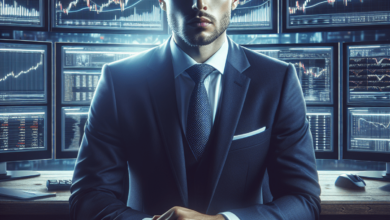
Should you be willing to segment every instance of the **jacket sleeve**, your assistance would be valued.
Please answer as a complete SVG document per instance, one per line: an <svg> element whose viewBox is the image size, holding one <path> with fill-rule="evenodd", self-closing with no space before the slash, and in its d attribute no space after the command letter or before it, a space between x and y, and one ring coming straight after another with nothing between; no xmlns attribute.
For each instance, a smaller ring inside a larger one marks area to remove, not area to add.
<svg viewBox="0 0 390 220"><path fill-rule="evenodd" d="M71 219L102 219L106 220L135 219L139 220L150 216L146 214L132 209L126 206L128 195L129 181L127 163L124 154L121 132L119 128L116 98L111 74L108 66L104 65L102 69L102 75L92 101L83 137L75 167L71 189L72 194L69 200Z"/></svg>
<svg viewBox="0 0 390 220"><path fill-rule="evenodd" d="M306 108L301 87L293 64L289 64L285 75L279 104L277 109L273 126L269 151L267 157L267 166L269 178L269 184L271 192L274 198L272 202L252 206L240 209L230 210L233 213L237 215L239 219L255 219L274 220L279 219L300 220L304 219L309 220L319 219L319 215L321 210L320 203L320 196L321 191L318 180L313 143L311 134L306 116Z"/></svg>

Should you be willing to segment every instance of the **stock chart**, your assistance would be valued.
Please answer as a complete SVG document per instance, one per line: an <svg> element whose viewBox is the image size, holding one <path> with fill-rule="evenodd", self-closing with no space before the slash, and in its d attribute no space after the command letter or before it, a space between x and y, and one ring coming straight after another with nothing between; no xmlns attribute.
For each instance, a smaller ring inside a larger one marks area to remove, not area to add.
<svg viewBox="0 0 390 220"><path fill-rule="evenodd" d="M43 10L42 6L43 2L42 0L0 0L0 26L28 26L41 27L43 24L43 15L42 17Z"/></svg>
<svg viewBox="0 0 390 220"><path fill-rule="evenodd" d="M62 121L63 121L62 125L63 127L61 131L62 133L62 151L76 151L79 149L84 133L84 127L88 117L88 113L89 107L63 107L62 110Z"/></svg>
<svg viewBox="0 0 390 220"><path fill-rule="evenodd" d="M350 127L350 144L348 150L355 151L366 151L378 153L390 153L390 108L356 108L352 109L349 109Z"/></svg>
<svg viewBox="0 0 390 220"><path fill-rule="evenodd" d="M238 5L236 9L232 11L231 15L231 19L230 23L229 30L242 30L263 29L272 29L272 23L271 21L272 17L272 7L274 7L271 0L241 0Z"/></svg>
<svg viewBox="0 0 390 220"><path fill-rule="evenodd" d="M62 104L82 104L89 105L92 99L101 75L101 70L104 64L114 62L137 54L147 49L146 47L133 47L123 45L125 46L112 46L108 47L96 46L77 46L73 47L63 46L62 53L62 61L61 65L62 77Z"/></svg>
<svg viewBox="0 0 390 220"><path fill-rule="evenodd" d="M9 48L0 48L0 102L22 102L45 101L45 50L36 50Z"/></svg>
<svg viewBox="0 0 390 220"><path fill-rule="evenodd" d="M382 25L390 23L390 1L386 0L285 0L287 4L287 10L286 14L288 19L287 24L287 28L323 27L331 27L375 25Z"/></svg>
<svg viewBox="0 0 390 220"><path fill-rule="evenodd" d="M350 46L349 49L348 67L349 87L349 102L374 102L379 103L383 102L385 103L389 102L390 96L390 45L361 45L357 46Z"/></svg>
<svg viewBox="0 0 390 220"><path fill-rule="evenodd" d="M281 48L283 47L262 48L264 49L256 48L256 52L293 64L299 77L305 99L307 103L332 103L332 74L333 70L332 59L332 48L292 48L288 47Z"/></svg>
<svg viewBox="0 0 390 220"><path fill-rule="evenodd" d="M0 153L19 151L25 151L36 150L40 149L45 148L45 113L43 109L42 112L35 112L33 111L29 112L26 108L21 111L16 107L2 107L0 110Z"/></svg>
<svg viewBox="0 0 390 220"><path fill-rule="evenodd" d="M163 30L163 12L160 8L157 0L53 0L54 2L53 6L55 13L55 27L71 28L104 29L131 30Z"/></svg>
<svg viewBox="0 0 390 220"><path fill-rule="evenodd" d="M327 108L327 109L311 107L308 107L306 116L309 123L310 129L312 136L313 140L313 144L315 151L320 152L328 152L333 150L332 141L332 116L331 109Z"/></svg>

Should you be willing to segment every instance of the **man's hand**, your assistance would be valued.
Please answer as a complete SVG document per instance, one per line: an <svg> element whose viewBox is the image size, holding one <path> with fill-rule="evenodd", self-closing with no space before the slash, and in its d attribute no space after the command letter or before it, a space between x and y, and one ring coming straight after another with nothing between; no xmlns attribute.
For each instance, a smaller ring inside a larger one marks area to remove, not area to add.
<svg viewBox="0 0 390 220"><path fill-rule="evenodd" d="M208 215L197 212L193 210L182 207L176 206L161 215L155 215L152 220L225 220L225 219L221 214L215 215Z"/></svg>

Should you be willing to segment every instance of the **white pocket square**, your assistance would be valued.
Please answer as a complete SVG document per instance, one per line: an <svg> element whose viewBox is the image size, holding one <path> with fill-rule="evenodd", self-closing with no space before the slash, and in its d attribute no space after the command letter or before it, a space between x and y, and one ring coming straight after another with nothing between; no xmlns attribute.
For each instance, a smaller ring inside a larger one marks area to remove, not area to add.
<svg viewBox="0 0 390 220"><path fill-rule="evenodd" d="M246 133L238 135L233 136L233 140L236 140L252 136L260 133L264 131L265 131L266 127L262 127L262 128Z"/></svg>

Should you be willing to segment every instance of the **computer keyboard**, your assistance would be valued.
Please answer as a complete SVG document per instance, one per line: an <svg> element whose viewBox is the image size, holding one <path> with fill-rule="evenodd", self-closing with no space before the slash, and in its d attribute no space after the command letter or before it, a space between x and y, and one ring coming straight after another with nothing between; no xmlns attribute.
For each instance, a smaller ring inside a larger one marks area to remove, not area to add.
<svg viewBox="0 0 390 220"><path fill-rule="evenodd" d="M47 180L46 186L49 191L60 190L70 190L70 187L72 183L72 180Z"/></svg>

